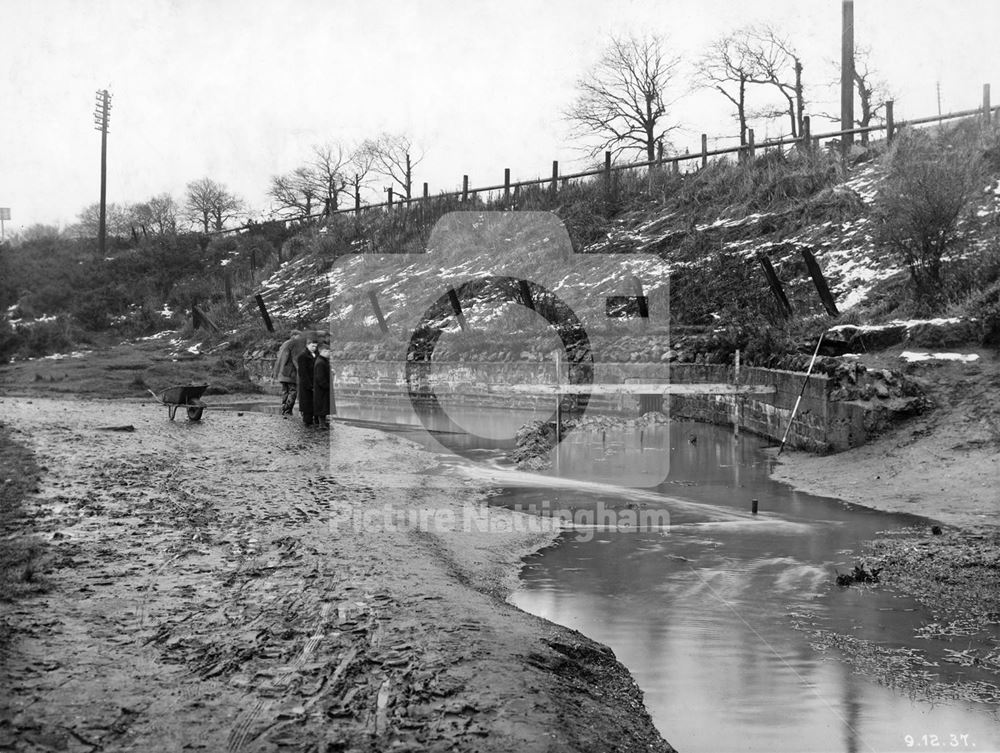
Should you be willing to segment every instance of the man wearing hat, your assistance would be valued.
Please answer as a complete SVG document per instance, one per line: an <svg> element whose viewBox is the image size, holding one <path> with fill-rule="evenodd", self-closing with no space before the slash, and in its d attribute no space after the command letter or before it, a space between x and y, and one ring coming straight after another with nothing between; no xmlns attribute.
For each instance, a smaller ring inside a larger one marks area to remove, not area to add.
<svg viewBox="0 0 1000 753"><path fill-rule="evenodd" d="M281 384L282 392L282 398L281 413L284 418L292 415L297 395L297 383L298 379L296 365L297 360L306 347L304 338L299 330L292 330L289 339L284 342L278 352L272 376Z"/></svg>

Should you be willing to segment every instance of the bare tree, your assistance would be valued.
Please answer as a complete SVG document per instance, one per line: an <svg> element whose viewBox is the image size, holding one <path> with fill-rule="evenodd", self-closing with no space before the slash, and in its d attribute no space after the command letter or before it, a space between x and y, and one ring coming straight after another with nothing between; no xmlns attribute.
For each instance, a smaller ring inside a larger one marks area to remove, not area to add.
<svg viewBox="0 0 1000 753"><path fill-rule="evenodd" d="M324 215L338 208L340 196L346 189L348 183L345 173L347 166L342 147L338 144L312 146L313 157L309 162L288 174L272 177L268 193L276 204L276 211L295 217L302 218L313 216L314 207L320 207Z"/></svg>
<svg viewBox="0 0 1000 753"><path fill-rule="evenodd" d="M854 82L860 105L860 116L856 118L856 123L859 127L866 128L885 110L886 103L891 97L887 84L879 78L871 66L871 47L857 47L855 51L854 68ZM866 130L861 136L862 144L867 144L870 136Z"/></svg>
<svg viewBox="0 0 1000 753"><path fill-rule="evenodd" d="M108 236L120 238L127 237L138 224L136 217L135 206L125 205L111 202L106 205L106 232ZM100 204L94 203L84 208L77 216L78 221L72 231L80 238L96 238L99 232L100 222Z"/></svg>
<svg viewBox="0 0 1000 753"><path fill-rule="evenodd" d="M854 125L864 128L868 127L884 113L888 101L893 97L888 85L871 65L871 47L859 46L855 48L854 65L854 86L858 102L855 112ZM831 86L835 85L839 86L841 61L828 60L828 64L832 70L836 71L836 76L829 82ZM835 123L841 123L840 113L821 112L820 116ZM864 131L861 135L861 144L867 144L869 140L869 133Z"/></svg>
<svg viewBox="0 0 1000 753"><path fill-rule="evenodd" d="M276 205L276 211L295 218L302 218L309 217L312 213L314 203L317 198L316 186L317 178L308 167L301 167L286 175L272 177L267 194L272 198Z"/></svg>
<svg viewBox="0 0 1000 753"><path fill-rule="evenodd" d="M349 183L356 198L360 195L361 189L370 185L373 179L376 158L373 150L369 148L369 142L365 141L360 144L352 151L345 169L350 175Z"/></svg>
<svg viewBox="0 0 1000 753"><path fill-rule="evenodd" d="M578 98L564 116L574 125L574 135L593 141L587 152L593 157L610 150L615 155L630 151L644 152L648 161L654 160L657 144L678 125L665 126L664 121L670 104L665 99L665 93L679 65L680 59L667 53L667 42L659 36L648 36L641 38L613 38L601 58L586 76L577 82Z"/></svg>
<svg viewBox="0 0 1000 753"><path fill-rule="evenodd" d="M779 91L786 104L784 111L789 117L792 137L797 137L802 134L805 102L802 75L803 68L800 57L785 37L770 26L748 28L746 32L746 47L744 52L754 74L748 83L775 87ZM764 112L764 116L775 116L777 112Z"/></svg>
<svg viewBox="0 0 1000 753"><path fill-rule="evenodd" d="M747 90L749 85L759 74L755 67L755 56L751 54L750 48L749 31L744 28L714 41L698 62L695 77L696 86L718 91L735 106L740 133L740 145L747 145L748 117Z"/></svg>
<svg viewBox="0 0 1000 753"><path fill-rule="evenodd" d="M330 143L313 147L313 160L310 166L317 195L322 200L324 213L335 211L339 208L339 197L346 189L348 183L345 173L348 161L345 157L343 147L339 144Z"/></svg>
<svg viewBox="0 0 1000 753"><path fill-rule="evenodd" d="M202 226L203 232L207 233L213 228L217 231L223 230L226 222L236 218L244 211L244 201L230 192L222 185L206 177L188 184L185 207L189 219L193 224Z"/></svg>
<svg viewBox="0 0 1000 753"><path fill-rule="evenodd" d="M174 199L167 192L153 197L147 201L133 206L132 210L133 218L144 234L165 235L176 232L178 208Z"/></svg>
<svg viewBox="0 0 1000 753"><path fill-rule="evenodd" d="M359 147L356 164L367 164L371 173L390 181L390 186L399 188L407 199L412 198L412 171L423 159L424 155L422 151L418 153L411 138L405 134L382 133L374 139L368 139Z"/></svg>

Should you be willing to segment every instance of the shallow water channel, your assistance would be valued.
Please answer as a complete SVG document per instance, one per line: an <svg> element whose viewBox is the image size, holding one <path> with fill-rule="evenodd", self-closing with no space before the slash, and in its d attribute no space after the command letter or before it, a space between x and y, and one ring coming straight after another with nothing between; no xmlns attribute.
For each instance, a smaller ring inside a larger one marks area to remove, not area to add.
<svg viewBox="0 0 1000 753"><path fill-rule="evenodd" d="M969 702L921 702L857 673L838 651L822 653L812 645L816 639L794 625L832 629L902 653L916 651L942 681L989 681L992 676L943 661L948 651L969 648L970 637L941 640L916 638L914 630L932 619L910 599L867 587L837 588L834 574L851 570L858 545L880 532L929 522L920 518L882 513L800 493L768 479L769 460L759 440L710 426L679 422L671 426L617 433L622 479L634 482L653 466L639 457L670 451L668 477L653 490L660 500L649 499L649 490L591 489L585 482L579 486L506 488L493 502L510 506L543 506L560 509L658 505L669 512L669 529L644 532L579 529L564 533L559 544L527 559L522 587L510 600L520 608L577 630L611 647L643 688L647 706L661 732L682 753L697 751L888 751L938 747L1000 751L1000 726L995 705ZM594 476L595 457L609 452L610 431L567 440L561 460L563 474ZM758 500L759 515L749 514L753 498Z"/></svg>
<svg viewBox="0 0 1000 753"><path fill-rule="evenodd" d="M1000 706L963 700L917 701L893 676L892 659L881 664L881 682L870 672L859 672L846 654L882 650L907 661L941 689L957 682L988 683L996 679L990 673L946 661L951 652L978 646L977 637L922 638L915 631L934 619L915 602L880 588L835 586L836 571L851 571L860 545L880 532L931 524L923 518L889 514L797 492L768 478L770 459L759 439L708 425L680 422L631 429L576 431L561 444L556 473L528 474L510 471L497 448L533 415L522 411L466 416L471 431L490 440L473 465L502 488L490 503L562 516L578 523L553 546L526 559L521 587L509 600L522 609L573 629L611 647L642 687L648 709L661 732L681 753L740 751L891 751L941 748L983 751L1000 750ZM363 408L345 404L339 412L343 418L419 426L411 409ZM868 641L862 646L821 650L811 629L822 629ZM420 432L411 434L432 449L442 449ZM758 500L759 514L750 513L753 499Z"/></svg>

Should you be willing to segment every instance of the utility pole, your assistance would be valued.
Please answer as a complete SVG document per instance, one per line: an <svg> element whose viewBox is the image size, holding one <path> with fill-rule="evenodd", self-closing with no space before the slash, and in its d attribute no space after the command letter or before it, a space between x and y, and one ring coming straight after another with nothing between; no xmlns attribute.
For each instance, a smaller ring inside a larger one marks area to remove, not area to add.
<svg viewBox="0 0 1000 753"><path fill-rule="evenodd" d="M104 258L106 251L106 174L107 136L109 124L111 95L105 89L97 91L96 103L94 115L95 129L101 131L102 136L101 145L101 173L100 196L99 239L99 248L100 256Z"/></svg>
<svg viewBox="0 0 1000 753"><path fill-rule="evenodd" d="M854 10L853 0L843 0L842 29L841 99L841 130L846 131L854 128ZM846 155L848 147L853 143L853 134L844 134L840 139Z"/></svg>

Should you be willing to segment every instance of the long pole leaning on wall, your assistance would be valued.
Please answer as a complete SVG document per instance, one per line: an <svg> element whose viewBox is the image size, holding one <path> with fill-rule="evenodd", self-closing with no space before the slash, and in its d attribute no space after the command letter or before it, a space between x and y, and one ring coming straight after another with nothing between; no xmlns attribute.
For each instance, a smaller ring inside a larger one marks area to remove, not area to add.
<svg viewBox="0 0 1000 753"><path fill-rule="evenodd" d="M803 395L807 385L826 331L821 333L800 390L796 400L776 456L780 456L788 436Z"/></svg>

